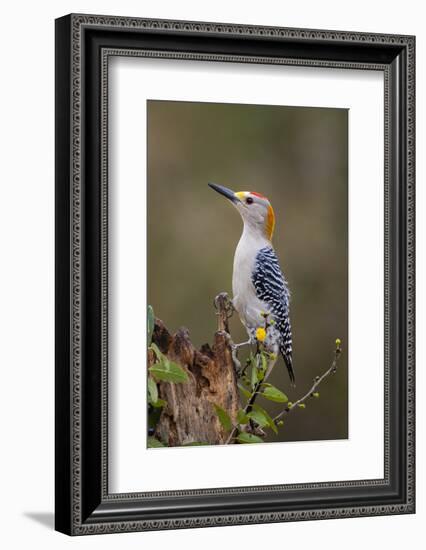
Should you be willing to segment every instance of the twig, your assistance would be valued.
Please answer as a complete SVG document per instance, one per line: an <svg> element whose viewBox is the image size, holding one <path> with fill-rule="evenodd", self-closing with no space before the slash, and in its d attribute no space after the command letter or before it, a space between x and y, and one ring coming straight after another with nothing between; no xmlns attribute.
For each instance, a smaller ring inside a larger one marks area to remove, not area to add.
<svg viewBox="0 0 426 550"><path fill-rule="evenodd" d="M302 403L307 399L312 396L316 389L321 383L327 377L336 372L338 360L341 354L341 349L338 343L334 353L334 358L332 363L330 367L320 376L316 377L312 386L308 392L303 396L282 411L276 416L273 419L275 423L283 416Z"/></svg>

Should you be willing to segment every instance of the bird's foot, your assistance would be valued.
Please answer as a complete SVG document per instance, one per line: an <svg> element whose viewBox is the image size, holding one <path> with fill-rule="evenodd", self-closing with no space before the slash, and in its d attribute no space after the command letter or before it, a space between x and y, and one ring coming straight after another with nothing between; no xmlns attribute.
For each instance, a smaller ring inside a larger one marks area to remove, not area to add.
<svg viewBox="0 0 426 550"><path fill-rule="evenodd" d="M247 367L242 367L241 363L238 358L238 350L242 347L246 345L249 345L253 343L252 340L247 340L249 341L238 343L240 344L236 344L231 341L230 344L231 352L237 376L240 378L245 374L245 371Z"/></svg>
<svg viewBox="0 0 426 550"><path fill-rule="evenodd" d="M237 350L242 347L247 345L251 345L253 343L251 339L250 339L247 341L236 344L234 343L233 342L232 347Z"/></svg>

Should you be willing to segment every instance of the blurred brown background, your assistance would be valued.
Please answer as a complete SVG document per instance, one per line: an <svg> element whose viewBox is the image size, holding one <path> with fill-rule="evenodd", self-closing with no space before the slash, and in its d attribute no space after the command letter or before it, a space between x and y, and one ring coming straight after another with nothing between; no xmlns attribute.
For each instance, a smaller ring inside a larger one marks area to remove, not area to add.
<svg viewBox="0 0 426 550"><path fill-rule="evenodd" d="M320 398L308 400L304 410L295 410L287 417L277 436L269 435L266 441L287 441L348 438L347 340L348 326L348 110L341 109L156 101L148 101L148 302L171 331L186 325L195 346L210 341L217 326L212 301L219 292L226 291L232 296L232 277L233 255L242 230L242 220L231 204L207 186L209 180L237 191L246 190L260 192L268 197L275 211L276 225L273 242L292 293L291 312L296 388L291 388L283 360L279 359L269 381L284 391L293 402L308 390L315 376L323 373L331 363L336 337L342 340L343 352L336 375L326 380L319 388ZM235 342L245 341L248 337L236 314L231 321L231 332ZM260 399L269 412L279 412L283 406Z"/></svg>

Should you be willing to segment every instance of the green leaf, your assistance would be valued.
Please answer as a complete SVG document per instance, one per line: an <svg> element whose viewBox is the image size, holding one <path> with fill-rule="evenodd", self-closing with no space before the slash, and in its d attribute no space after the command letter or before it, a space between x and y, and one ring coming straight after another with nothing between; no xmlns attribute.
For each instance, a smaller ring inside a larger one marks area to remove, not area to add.
<svg viewBox="0 0 426 550"><path fill-rule="evenodd" d="M255 435L244 432L240 432L238 436L237 435L237 440L241 443L263 443L263 440L259 437Z"/></svg>
<svg viewBox="0 0 426 550"><path fill-rule="evenodd" d="M284 403L288 401L288 397L282 392L274 386L270 385L270 386L265 387L261 395L265 397L267 399L275 402Z"/></svg>
<svg viewBox="0 0 426 550"><path fill-rule="evenodd" d="M248 421L248 417L244 410L240 408L237 414L237 422L240 424L246 424Z"/></svg>
<svg viewBox="0 0 426 550"><path fill-rule="evenodd" d="M251 376L251 387L254 389L258 381L258 378L257 373L258 375L257 367L254 365L252 365Z"/></svg>
<svg viewBox="0 0 426 550"><path fill-rule="evenodd" d="M152 336L154 328L155 320L154 313L153 309L151 305L148 305L147 318L147 325L148 341L148 345L150 345L151 344Z"/></svg>
<svg viewBox="0 0 426 550"><path fill-rule="evenodd" d="M157 402L158 398L158 390L157 385L153 379L152 377L148 377L148 397L149 403L153 404Z"/></svg>
<svg viewBox="0 0 426 550"><path fill-rule="evenodd" d="M275 432L273 433L278 433L278 430L276 425L274 421L267 411L259 405L255 403L252 406L254 410L255 410L261 413L267 420L267 425Z"/></svg>
<svg viewBox="0 0 426 550"><path fill-rule="evenodd" d="M156 448L165 447L165 446L162 442L157 439L153 437L148 437L148 442L147 440L148 448Z"/></svg>
<svg viewBox="0 0 426 550"><path fill-rule="evenodd" d="M255 357L251 351L250 354L247 360L250 365L254 366L256 365L256 361Z"/></svg>
<svg viewBox="0 0 426 550"><path fill-rule="evenodd" d="M251 393L245 388L240 384L238 384L238 386L243 395L247 398L249 398L251 397Z"/></svg>
<svg viewBox="0 0 426 550"><path fill-rule="evenodd" d="M232 422L227 412L221 407L219 405L213 404L215 409L216 415L218 416L219 420L223 427L226 431L231 431L232 429Z"/></svg>
<svg viewBox="0 0 426 550"><path fill-rule="evenodd" d="M158 360L160 360L164 357L162 353L156 344L152 342L149 347L149 348L153 350Z"/></svg>
<svg viewBox="0 0 426 550"><path fill-rule="evenodd" d="M166 401L162 399L158 399L156 402L152 403L152 406L155 408L163 408L167 403Z"/></svg>
<svg viewBox="0 0 426 550"><path fill-rule="evenodd" d="M266 372L268 364L267 363L267 359L265 353L261 353L261 358L262 368L263 372Z"/></svg>
<svg viewBox="0 0 426 550"><path fill-rule="evenodd" d="M181 366L176 363L169 361L164 355L160 361L149 368L150 373L154 375L158 380L175 383L183 383L188 381L188 376L185 370Z"/></svg>
<svg viewBox="0 0 426 550"><path fill-rule="evenodd" d="M253 410L246 414L252 420L261 427L264 427L269 425L268 419L266 417L261 411L255 410Z"/></svg>

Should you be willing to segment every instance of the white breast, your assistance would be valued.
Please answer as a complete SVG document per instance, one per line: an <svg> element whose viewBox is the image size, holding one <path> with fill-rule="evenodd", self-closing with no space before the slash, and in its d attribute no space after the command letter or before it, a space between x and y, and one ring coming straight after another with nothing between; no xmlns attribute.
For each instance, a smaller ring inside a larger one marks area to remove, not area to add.
<svg viewBox="0 0 426 550"><path fill-rule="evenodd" d="M263 325L264 319L260 313L268 311L268 306L263 302L257 298L252 279L257 254L260 249L270 245L269 241L265 238L251 231L245 227L240 240L237 246L234 258L233 279L233 304L239 315L242 322L248 330L256 328Z"/></svg>

